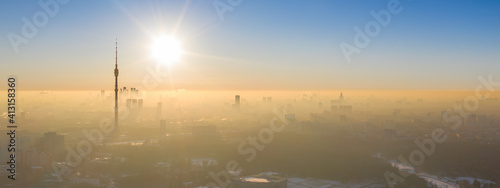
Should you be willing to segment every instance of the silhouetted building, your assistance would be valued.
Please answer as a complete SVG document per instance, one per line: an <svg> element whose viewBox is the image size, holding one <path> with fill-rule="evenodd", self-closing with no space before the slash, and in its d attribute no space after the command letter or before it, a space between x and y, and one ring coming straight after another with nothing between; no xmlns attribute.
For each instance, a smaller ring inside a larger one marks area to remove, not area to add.
<svg viewBox="0 0 500 188"><path fill-rule="evenodd" d="M64 136L62 135L60 135L55 132L46 132L42 138L41 142L42 150L42 151L52 153L56 153L62 151L64 151Z"/></svg>
<svg viewBox="0 0 500 188"><path fill-rule="evenodd" d="M339 112L342 113L351 113L352 111L352 106L342 105L338 107Z"/></svg>
<svg viewBox="0 0 500 188"><path fill-rule="evenodd" d="M331 108L331 112L334 113L338 113L339 111L339 110L338 106L334 105L332 105Z"/></svg>
<svg viewBox="0 0 500 188"><path fill-rule="evenodd" d="M240 107L240 95L235 95L235 104L233 104L233 108L235 109L239 109Z"/></svg>
<svg viewBox="0 0 500 188"><path fill-rule="evenodd" d="M27 150L23 151L19 151L19 155L15 155L18 156L18 164L22 167L34 167L38 166L45 167L49 166L54 159L54 155L50 153L34 150Z"/></svg>

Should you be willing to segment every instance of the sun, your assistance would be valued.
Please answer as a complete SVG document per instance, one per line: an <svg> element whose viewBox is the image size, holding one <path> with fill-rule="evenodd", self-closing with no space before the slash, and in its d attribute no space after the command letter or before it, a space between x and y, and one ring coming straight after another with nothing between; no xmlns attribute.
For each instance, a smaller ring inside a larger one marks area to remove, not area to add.
<svg viewBox="0 0 500 188"><path fill-rule="evenodd" d="M169 64L175 62L177 62L180 58L182 52L180 43L175 37L163 36L154 40L153 44L151 47L151 53L152 57L161 63L165 63Z"/></svg>

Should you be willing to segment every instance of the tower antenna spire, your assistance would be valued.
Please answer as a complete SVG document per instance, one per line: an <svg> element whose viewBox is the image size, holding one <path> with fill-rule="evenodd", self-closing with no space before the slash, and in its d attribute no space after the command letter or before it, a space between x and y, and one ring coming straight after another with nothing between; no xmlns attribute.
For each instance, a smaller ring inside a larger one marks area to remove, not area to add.
<svg viewBox="0 0 500 188"><path fill-rule="evenodd" d="M116 37L115 46L115 69L119 69L117 67L117 39Z"/></svg>

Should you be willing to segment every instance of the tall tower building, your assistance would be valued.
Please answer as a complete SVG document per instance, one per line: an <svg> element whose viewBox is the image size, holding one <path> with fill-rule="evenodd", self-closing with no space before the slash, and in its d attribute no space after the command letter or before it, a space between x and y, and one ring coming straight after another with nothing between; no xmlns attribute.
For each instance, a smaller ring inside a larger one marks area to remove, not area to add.
<svg viewBox="0 0 500 188"><path fill-rule="evenodd" d="M115 109L114 107L115 113L115 117L114 121L115 129L118 128L118 78L119 72L117 62L117 42L116 40L115 55L115 67L114 71L115 81Z"/></svg>
<svg viewBox="0 0 500 188"><path fill-rule="evenodd" d="M240 104L240 95L236 95L235 98L235 103L238 107Z"/></svg>
<svg viewBox="0 0 500 188"><path fill-rule="evenodd" d="M235 104L233 104L233 109L234 109L238 110L240 106L240 95L235 95Z"/></svg>

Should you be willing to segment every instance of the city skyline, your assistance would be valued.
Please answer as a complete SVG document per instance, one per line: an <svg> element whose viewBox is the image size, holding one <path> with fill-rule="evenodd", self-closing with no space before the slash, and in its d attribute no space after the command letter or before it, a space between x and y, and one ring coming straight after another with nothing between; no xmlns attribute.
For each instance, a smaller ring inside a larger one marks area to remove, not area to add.
<svg viewBox="0 0 500 188"><path fill-rule="evenodd" d="M1 74L5 75L1 101L0 142L0 187L45 187L94 188L110 187L193 188L197 187L248 188L254 187L293 188L339 187L402 188L500 188L500 77L497 73L500 68L500 1L446 0L333 0L329 1L287 0L277 1L259 0L11 0L2 2L0 8L0 39Z"/></svg>
<svg viewBox="0 0 500 188"><path fill-rule="evenodd" d="M4 39L0 46L0 54L5 65L1 72L5 75L17 75L22 90L90 90L113 89L109 70L113 67L114 39L119 38L121 49L121 85L138 86L148 71L158 63L151 57L150 47L156 38L163 36L174 36L179 39L184 52L177 63L169 65L168 71L161 74L168 79L153 90L349 90L380 89L397 90L473 90L478 76L500 68L498 39L500 12L500 2L450 1L399 1L400 13L392 15L390 21L371 41L359 54L351 54L352 62L347 61L339 46L342 42L353 45L357 27L362 28L375 19L370 11L380 12L387 9L389 1L365 2L361 1L337 2L318 2L294 1L286 3L254 1L243 1L222 14L223 20L212 2L192 0L188 1L149 1L145 3L130 1L96 1L92 2L70 1L66 4L59 4L58 9L27 43L20 43L17 54L8 36L9 32L22 35L23 17L32 22L32 16L44 9L36 2L7 1L1 14L3 26L0 31Z"/></svg>

